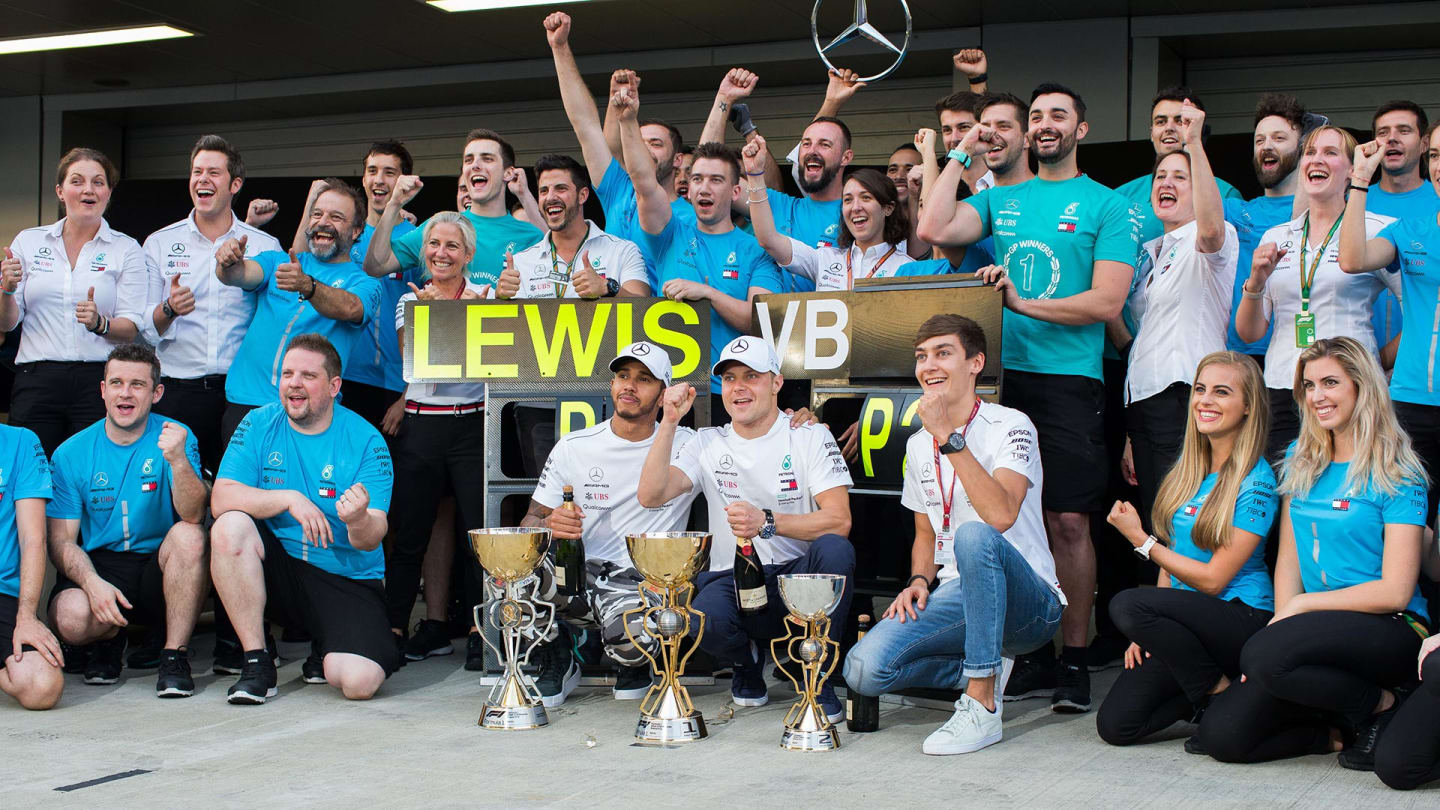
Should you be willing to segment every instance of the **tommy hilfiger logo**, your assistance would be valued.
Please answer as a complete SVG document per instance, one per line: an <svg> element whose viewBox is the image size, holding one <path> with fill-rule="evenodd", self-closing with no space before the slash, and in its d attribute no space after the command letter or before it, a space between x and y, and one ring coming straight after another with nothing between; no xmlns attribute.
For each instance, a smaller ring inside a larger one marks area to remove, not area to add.
<svg viewBox="0 0 1440 810"><path fill-rule="evenodd" d="M1337 511L1348 511L1350 507L1350 499L1338 499L1332 500L1331 509Z"/></svg>
<svg viewBox="0 0 1440 810"><path fill-rule="evenodd" d="M1077 226L1075 222L1059 222L1057 230L1059 232L1072 233L1076 232L1076 228Z"/></svg>
<svg viewBox="0 0 1440 810"><path fill-rule="evenodd" d="M148 481L146 482L142 482L141 487L141 492L149 492L156 491L158 487L158 483L154 481Z"/></svg>
<svg viewBox="0 0 1440 810"><path fill-rule="evenodd" d="M722 277L726 279L738 280L739 272L737 268L732 268L729 267L722 269Z"/></svg>
<svg viewBox="0 0 1440 810"><path fill-rule="evenodd" d="M318 496L325 498L336 498L336 487L332 485L321 485L318 489Z"/></svg>
<svg viewBox="0 0 1440 810"><path fill-rule="evenodd" d="M1184 514L1187 516L1195 516L1198 512L1198 507L1192 505L1188 505L1184 507Z"/></svg>

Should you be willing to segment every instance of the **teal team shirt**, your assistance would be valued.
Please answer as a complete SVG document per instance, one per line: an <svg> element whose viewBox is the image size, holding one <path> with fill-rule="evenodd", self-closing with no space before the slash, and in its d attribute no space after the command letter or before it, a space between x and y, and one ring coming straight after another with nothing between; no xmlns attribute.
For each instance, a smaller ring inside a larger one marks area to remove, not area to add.
<svg viewBox="0 0 1440 810"><path fill-rule="evenodd" d="M1398 401L1434 406L1440 406L1440 330L1440 228L1437 224L1437 215L1433 213L1427 217L1397 220L1384 228L1378 237L1393 243L1399 258L1403 299L1403 321L1410 325L1401 333L1400 344L1390 385L1391 397Z"/></svg>
<svg viewBox="0 0 1440 810"><path fill-rule="evenodd" d="M375 316L382 294L379 280L369 277L352 261L333 263L320 261L308 252L298 254L302 270L321 284L344 290L358 296L365 313L360 323L343 322L321 315L309 301L302 301L297 293L279 289L274 282L277 266L290 261L286 252L268 251L249 258L264 269L263 280L253 292L257 297L256 309L226 380L226 397L230 402L257 407L278 400L278 384L285 347L294 336L305 333L320 333L334 345L343 362L352 354L354 343L362 337L365 327Z"/></svg>
<svg viewBox="0 0 1440 810"><path fill-rule="evenodd" d="M595 188L596 195L604 212L606 232L638 244L645 262L651 288L659 295L658 263L646 244L638 218L636 193L631 178L618 161L612 160ZM696 220L694 209L687 199L677 198L671 202L671 216L693 225Z"/></svg>
<svg viewBox="0 0 1440 810"><path fill-rule="evenodd" d="M989 188L963 200L978 213L986 235L993 235L995 262L1005 267L1021 298L1060 299L1078 294L1092 287L1094 261L1116 261L1134 268L1139 251L1138 222L1127 199L1086 176L1059 181L1036 178L1017 185ZM1034 373L1080 375L1102 380L1103 323L1072 326L1050 323L1008 311L1004 312L1002 358L1005 367Z"/></svg>
<svg viewBox="0 0 1440 810"><path fill-rule="evenodd" d="M1387 494L1368 482L1358 490L1347 485L1349 463L1331 462L1306 494L1291 496L1288 516L1291 523L1305 593L1337 590L1380 579L1382 575L1385 524L1425 526L1428 511L1427 490L1419 481L1406 482L1396 494ZM1427 603L1417 587L1406 609L1428 619Z"/></svg>
<svg viewBox="0 0 1440 810"><path fill-rule="evenodd" d="M1402 220L1424 220L1433 225L1440 210L1440 199L1431 183L1425 182L1411 191L1400 193L1385 192L1378 183L1371 186L1368 195L1366 207L1367 211ZM1404 308L1391 290L1387 288L1382 290L1375 302L1372 320L1377 346L1383 347L1391 340L1402 332Z"/></svg>
<svg viewBox="0 0 1440 810"><path fill-rule="evenodd" d="M382 435L359 415L340 405L335 405L331 424L325 432L313 435L300 433L292 427L282 405L277 402L250 411L238 426L221 462L217 477L268 491L295 490L323 511L335 541L325 549L304 542L301 526L287 511L263 520L291 556L337 575L356 580L379 579L384 576L384 549L361 551L350 545L347 526L337 517L336 504L340 496L355 483L362 483L370 493L370 508L388 512L393 484L392 462Z"/></svg>
<svg viewBox="0 0 1440 810"><path fill-rule="evenodd" d="M381 299L374 316L365 324L362 336L355 341L345 366L344 379L399 392L404 391L406 384L402 375L402 359L396 331L393 327L393 317L399 298L409 291L408 282L414 278L412 269L404 268L377 280L381 287ZM351 252L352 262L361 267L375 228L367 223L361 238L354 246ZM401 236L416 229L410 222L402 220L395 227L393 233Z"/></svg>
<svg viewBox="0 0 1440 810"><path fill-rule="evenodd" d="M747 300L750 286L770 292L781 292L780 270L754 237L735 229L717 234L701 232L694 222L684 222L672 216L662 232L653 236L640 229L641 241L656 259L660 285L674 278L702 283L741 301ZM711 363L727 344L743 333L724 321L716 311L711 313ZM718 379L712 376L711 392L719 392Z"/></svg>
<svg viewBox="0 0 1440 810"><path fill-rule="evenodd" d="M172 500L173 471L158 447L158 438L166 421L185 427L185 456L195 476L202 474L197 440L187 427L174 420L151 413L142 436L130 445L118 445L105 432L105 418L97 421L61 444L55 453L52 466L54 494L47 508L47 518L80 520L79 541L85 551L105 550L146 554L156 551L178 519Z"/></svg>
<svg viewBox="0 0 1440 810"><path fill-rule="evenodd" d="M1231 199L1224 200L1226 221L1236 228L1239 244L1235 282L1232 292L1231 314L1227 328L1227 349L1252 355L1265 355L1270 342L1273 325L1267 326L1265 335L1258 341L1247 344L1239 338L1234 325L1234 315L1242 298L1242 286L1249 277L1254 252L1267 230L1295 219L1292 214L1294 195L1270 197L1262 196L1246 201Z"/></svg>
<svg viewBox="0 0 1440 810"><path fill-rule="evenodd" d="M466 210L463 214L476 230L477 248L467 269L467 276L470 282L477 285L494 285L505 266L506 252L518 253L540 241L544 234L539 229L508 214L496 217L483 217ZM398 229L391 234L391 249L402 269L417 269L420 279L428 276L421 270L424 224L401 235Z"/></svg>
<svg viewBox="0 0 1440 810"><path fill-rule="evenodd" d="M1275 519L1279 501L1275 492L1276 481L1269 463L1262 457L1242 482L1234 508L1232 527L1257 535L1261 538L1254 551L1218 596L1223 601L1238 599L1253 608L1274 612L1274 588L1265 559L1265 539ZM1172 550L1188 558L1208 564L1213 556L1213 551L1200 549L1193 541L1192 532L1200 511L1218 481L1218 474L1212 473L1204 478L1197 493L1174 514L1171 524ZM1195 591L1192 587L1172 574L1169 579L1173 588Z"/></svg>
<svg viewBox="0 0 1440 810"><path fill-rule="evenodd" d="M49 500L52 496L51 468L39 439L30 429L0 424L0 528L7 535L0 539L0 594L18 598L20 581L20 549L15 502L26 498L39 498ZM0 654L8 657L10 650L2 650Z"/></svg>

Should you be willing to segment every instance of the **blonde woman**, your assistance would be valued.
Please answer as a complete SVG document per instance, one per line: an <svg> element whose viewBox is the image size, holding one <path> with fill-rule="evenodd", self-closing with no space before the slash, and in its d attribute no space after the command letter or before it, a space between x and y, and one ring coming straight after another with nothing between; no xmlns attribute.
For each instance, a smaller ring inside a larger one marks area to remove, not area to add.
<svg viewBox="0 0 1440 810"><path fill-rule="evenodd" d="M1322 125L1304 139L1299 167L1300 185L1310 200L1307 209L1292 221L1269 229L1254 254L1234 321L1238 337L1248 343L1262 339L1273 324L1264 367L1272 408L1271 435L1266 455L1276 462L1299 431L1299 416L1290 392L1291 380L1299 354L1318 339L1345 335L1354 337L1372 355L1378 354L1372 321L1375 300L1387 286L1399 295L1398 279L1391 273L1346 274L1339 264L1340 235L1356 140L1344 129ZM1394 219L1367 212L1363 215L1366 238L1374 238Z"/></svg>
<svg viewBox="0 0 1440 810"><path fill-rule="evenodd" d="M1110 602L1111 618L1132 643L1125 656L1125 669L1100 708L1096 725L1102 739L1114 745L1131 745L1182 720L1196 721L1214 695L1223 691L1239 676L1240 652L1249 638L1265 626L1273 612L1273 588L1264 558L1264 539L1276 514L1275 478L1263 455L1268 432L1269 407L1260 370L1253 358L1223 350L1204 356L1195 372L1180 456L1160 485L1151 517L1156 535L1147 535L1134 505L1117 501L1107 519L1135 546L1137 553L1161 567L1157 587L1124 590ZM1193 739L1185 750L1198 753Z"/></svg>
<svg viewBox="0 0 1440 810"><path fill-rule="evenodd" d="M1375 745L1398 706L1395 688L1414 680L1417 651L1426 635L1427 608L1417 586L1422 534L1426 521L1426 476L1406 434L1398 427L1381 369L1368 347L1354 338L1321 339L1301 353L1292 389L1302 414L1299 436L1286 455L1278 490L1283 497L1279 552L1275 576L1275 615L1270 625L1250 638L1241 655L1242 683L1233 685L1213 701L1201 724L1199 738L1208 754L1221 761L1252 762L1339 751L1342 767L1373 770Z"/></svg>

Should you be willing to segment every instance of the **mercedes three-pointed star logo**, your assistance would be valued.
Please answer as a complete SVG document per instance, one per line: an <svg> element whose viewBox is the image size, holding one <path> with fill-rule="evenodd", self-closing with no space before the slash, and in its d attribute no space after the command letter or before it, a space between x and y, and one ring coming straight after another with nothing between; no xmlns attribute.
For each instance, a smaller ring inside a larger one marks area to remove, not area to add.
<svg viewBox="0 0 1440 810"><path fill-rule="evenodd" d="M812 13L812 41L823 63L831 70L837 69L827 56L827 52L849 41L863 37L895 55L893 63L879 73L857 79L866 83L875 82L887 76L899 67L905 58L912 33L912 18L906 0L898 0L905 17L905 38L899 47L869 22L867 0L855 0L852 22L838 35L827 44L821 46L818 23L818 12L824 0L816 0Z"/></svg>

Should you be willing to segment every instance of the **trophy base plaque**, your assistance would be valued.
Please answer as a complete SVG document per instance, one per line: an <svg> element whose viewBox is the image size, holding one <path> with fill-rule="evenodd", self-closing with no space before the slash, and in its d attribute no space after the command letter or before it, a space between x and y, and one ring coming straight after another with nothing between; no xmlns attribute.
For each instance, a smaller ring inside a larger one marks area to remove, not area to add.
<svg viewBox="0 0 1440 810"><path fill-rule="evenodd" d="M691 742L705 738L709 735L700 711L695 711L681 717L665 718L641 714L636 729L635 736L638 743L647 744L662 744Z"/></svg>
<svg viewBox="0 0 1440 810"><path fill-rule="evenodd" d="M811 752L818 751L832 751L841 747L840 738L832 724L818 730L806 730L786 728L782 734L781 747L787 750Z"/></svg>
<svg viewBox="0 0 1440 810"><path fill-rule="evenodd" d="M538 728L548 725L548 719L545 709L542 705L528 706L514 706L484 705L479 722L480 727L495 730L517 730Z"/></svg>

